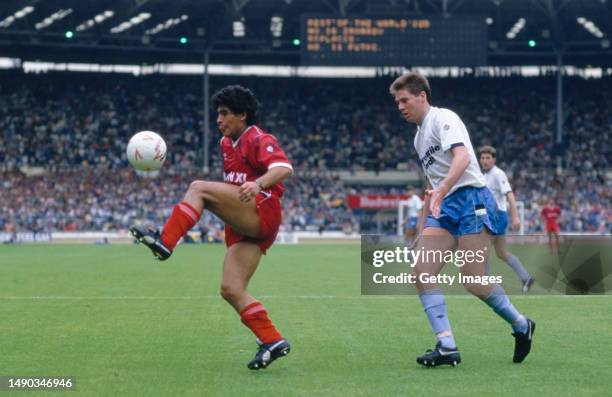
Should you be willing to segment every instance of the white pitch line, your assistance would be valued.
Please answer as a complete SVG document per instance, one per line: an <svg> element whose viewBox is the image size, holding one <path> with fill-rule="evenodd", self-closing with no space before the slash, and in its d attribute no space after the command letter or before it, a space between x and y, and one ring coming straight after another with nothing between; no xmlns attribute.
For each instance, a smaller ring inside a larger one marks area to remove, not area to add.
<svg viewBox="0 0 612 397"><path fill-rule="evenodd" d="M200 296L93 296L89 297L83 296L12 296L0 297L0 300L193 300L222 299L220 295L204 295ZM330 295L312 296L260 296L257 298L266 299L356 299L363 298L360 296L334 296ZM390 296L385 298L395 298Z"/></svg>
<svg viewBox="0 0 612 397"><path fill-rule="evenodd" d="M141 300L194 300L223 299L218 295L204 295L200 296L90 296L92 297L83 296L0 296L0 300L10 301L27 300L33 301L40 300ZM348 300L357 299L386 299L390 300L397 299L407 299L417 295L362 295L348 296L326 295L300 295L296 296L260 295L258 299L309 299L313 300L330 299ZM607 298L612 297L612 295L510 295L511 299L529 299L550 298L548 297L569 299L574 298ZM452 299L475 299L472 295L446 295Z"/></svg>

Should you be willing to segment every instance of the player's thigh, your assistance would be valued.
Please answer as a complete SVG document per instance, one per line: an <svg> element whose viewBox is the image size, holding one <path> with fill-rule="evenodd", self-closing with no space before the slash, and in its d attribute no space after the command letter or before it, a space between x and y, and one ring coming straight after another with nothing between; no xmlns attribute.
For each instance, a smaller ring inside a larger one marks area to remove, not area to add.
<svg viewBox="0 0 612 397"><path fill-rule="evenodd" d="M222 281L221 283L222 289L232 289L245 290L260 261L262 254L260 247L254 243L242 241L232 245L228 248L224 259Z"/></svg>
<svg viewBox="0 0 612 397"><path fill-rule="evenodd" d="M492 240L493 240L493 244L495 249L496 255L502 260L506 261L508 257L509 254L507 250L507 244L505 236L501 235L499 236L494 236Z"/></svg>
<svg viewBox="0 0 612 397"><path fill-rule="evenodd" d="M204 198L205 204L205 208L215 214L222 220L240 233L251 237L255 237L259 234L260 226L260 221L256 209L256 203L255 199L245 202L239 201L239 187L237 186L225 183L204 181L196 181L191 184L190 190L194 190Z"/></svg>
<svg viewBox="0 0 612 397"><path fill-rule="evenodd" d="M434 276L438 274L444 265L443 256L444 258L444 251L453 250L456 243L455 238L446 230L442 228L433 227L429 227L424 229L414 250L421 252L418 260L417 260L412 272L417 278L417 287L421 290L435 287L434 286L418 282L418 275L425 273Z"/></svg>

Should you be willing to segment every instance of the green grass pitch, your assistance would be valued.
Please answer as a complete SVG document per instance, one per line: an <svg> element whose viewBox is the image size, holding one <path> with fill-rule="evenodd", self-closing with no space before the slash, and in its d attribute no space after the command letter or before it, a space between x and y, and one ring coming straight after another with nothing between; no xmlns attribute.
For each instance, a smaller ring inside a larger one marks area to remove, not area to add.
<svg viewBox="0 0 612 397"><path fill-rule="evenodd" d="M106 246L21 245L0 247L0 375L76 375L77 391L69 395L98 396L219 396L267 395L340 396L597 396L608 395L612 389L610 343L612 339L611 296L512 296L513 304L538 322L532 353L521 366L511 363L513 343L509 327L483 304L468 296L448 296L449 313L463 359L461 366L426 369L418 367L414 358L435 342L416 296L369 297L360 295L360 254L358 245L274 246L263 260L249 290L266 305L275 324L292 343L292 353L264 371L252 372L245 367L256 351L254 336L240 323L238 315L218 295L224 246L181 246L168 262L155 262L145 247L128 245Z"/></svg>

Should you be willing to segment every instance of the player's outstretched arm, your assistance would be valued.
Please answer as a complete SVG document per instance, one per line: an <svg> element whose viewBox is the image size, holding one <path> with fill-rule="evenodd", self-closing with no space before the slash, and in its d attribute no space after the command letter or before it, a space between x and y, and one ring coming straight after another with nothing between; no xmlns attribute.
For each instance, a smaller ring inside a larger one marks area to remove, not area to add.
<svg viewBox="0 0 612 397"><path fill-rule="evenodd" d="M453 185L454 186L470 164L470 156L465 146L457 146L450 149L453 156L453 159L447 175L442 181L438 187L430 191L430 211L434 217L438 218L440 214L440 207L445 196Z"/></svg>
<svg viewBox="0 0 612 397"><path fill-rule="evenodd" d="M255 181L246 182L240 186L239 193L239 199L243 202L247 202L254 198L263 190L265 190L286 179L293 173L292 169L287 167L280 166L278 167L270 168L267 172Z"/></svg>

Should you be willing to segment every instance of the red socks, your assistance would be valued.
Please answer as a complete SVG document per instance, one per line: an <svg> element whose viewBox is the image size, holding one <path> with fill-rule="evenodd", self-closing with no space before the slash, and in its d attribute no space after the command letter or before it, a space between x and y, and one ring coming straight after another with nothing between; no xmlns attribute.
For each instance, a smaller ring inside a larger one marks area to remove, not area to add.
<svg viewBox="0 0 612 397"><path fill-rule="evenodd" d="M171 250L173 250L181 238L197 223L200 218L201 214L187 202L183 201L174 207L171 215L164 226L161 236L161 240L165 246Z"/></svg>
<svg viewBox="0 0 612 397"><path fill-rule="evenodd" d="M256 336L262 343L267 344L280 340L282 337L272 323L264 306L259 301L255 301L247 306L240 312L241 320Z"/></svg>

